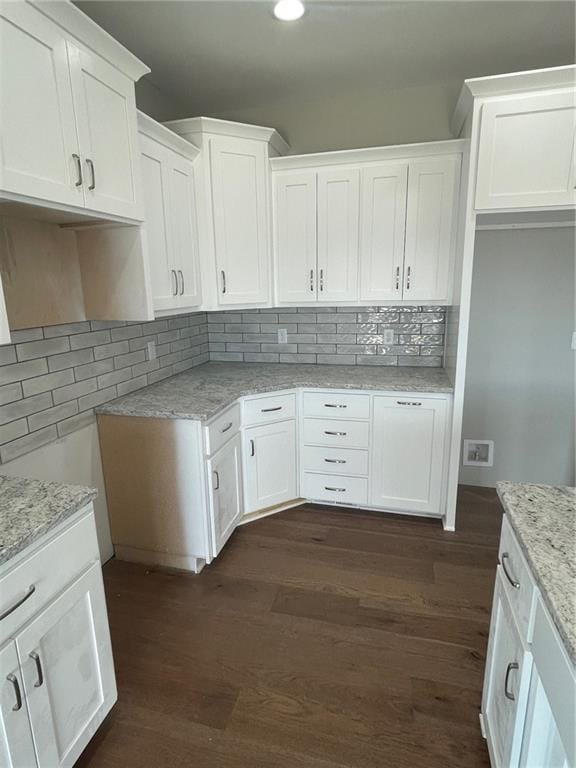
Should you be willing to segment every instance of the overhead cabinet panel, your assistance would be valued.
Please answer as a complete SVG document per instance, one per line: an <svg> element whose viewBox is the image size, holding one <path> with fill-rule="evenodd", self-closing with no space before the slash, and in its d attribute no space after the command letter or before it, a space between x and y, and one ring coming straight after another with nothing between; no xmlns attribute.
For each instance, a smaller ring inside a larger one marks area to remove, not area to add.
<svg viewBox="0 0 576 768"><path fill-rule="evenodd" d="M269 255L268 237L267 194L267 148L263 142L218 137L210 139L210 155L216 260L220 305L262 303L268 301L269 287L268 259Z"/></svg>
<svg viewBox="0 0 576 768"><path fill-rule="evenodd" d="M0 139L1 143L1 186L3 190L16 194L51 200L58 203L84 206L83 187L78 183L80 162L66 39L58 27L26 3L2 3L0 11L0 40L1 44L0 95L2 118Z"/></svg>
<svg viewBox="0 0 576 768"><path fill-rule="evenodd" d="M285 303L316 301L317 262L316 257L316 172L304 172L277 176L275 183L275 247L277 268L278 300Z"/></svg>
<svg viewBox="0 0 576 768"><path fill-rule="evenodd" d="M575 184L576 105L573 90L498 98L482 104L476 192L476 210L569 206L576 203Z"/></svg>

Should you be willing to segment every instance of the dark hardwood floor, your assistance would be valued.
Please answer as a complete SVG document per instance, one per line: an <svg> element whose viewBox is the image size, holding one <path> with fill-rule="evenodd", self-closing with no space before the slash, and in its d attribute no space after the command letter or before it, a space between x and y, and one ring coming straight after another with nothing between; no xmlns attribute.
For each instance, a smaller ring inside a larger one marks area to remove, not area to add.
<svg viewBox="0 0 576 768"><path fill-rule="evenodd" d="M478 719L501 517L500 503L491 489L460 488L457 533L449 534L435 521L307 505L239 528L217 561L196 577L168 572L112 560L104 567L104 573L120 700L79 761L81 768L376 768L486 768L489 762Z"/></svg>

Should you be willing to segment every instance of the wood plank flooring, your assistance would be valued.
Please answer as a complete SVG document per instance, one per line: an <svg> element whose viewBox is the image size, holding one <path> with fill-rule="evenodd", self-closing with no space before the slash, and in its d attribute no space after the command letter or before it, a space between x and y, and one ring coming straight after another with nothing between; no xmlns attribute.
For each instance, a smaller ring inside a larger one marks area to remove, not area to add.
<svg viewBox="0 0 576 768"><path fill-rule="evenodd" d="M120 700L79 761L81 768L390 768L488 768L489 761L478 718L502 509L493 490L465 487L460 488L457 533L445 533L437 521L306 505L239 528L217 561L198 576L171 573L113 560L105 566L104 573Z"/></svg>

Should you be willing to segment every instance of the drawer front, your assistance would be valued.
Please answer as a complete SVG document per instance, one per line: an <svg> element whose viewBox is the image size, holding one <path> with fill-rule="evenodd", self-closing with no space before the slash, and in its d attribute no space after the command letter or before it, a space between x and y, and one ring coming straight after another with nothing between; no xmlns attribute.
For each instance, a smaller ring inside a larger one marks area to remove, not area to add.
<svg viewBox="0 0 576 768"><path fill-rule="evenodd" d="M302 450L302 466L304 471L353 475L368 475L368 451L364 450L331 447L309 446L304 446Z"/></svg>
<svg viewBox="0 0 576 768"><path fill-rule="evenodd" d="M319 474L304 472L302 478L301 494L305 499L326 501L349 504L367 504L368 480L363 478L344 476L336 476L328 474Z"/></svg>
<svg viewBox="0 0 576 768"><path fill-rule="evenodd" d="M505 515L503 521L499 552L499 559L502 569L504 588L513 611L524 641L530 642L535 590L535 585L514 533Z"/></svg>
<svg viewBox="0 0 576 768"><path fill-rule="evenodd" d="M99 553L93 514L89 514L39 549L2 577L0 581L0 615L8 614L0 622L0 643L28 621L36 613L43 608L89 565L99 559Z"/></svg>
<svg viewBox="0 0 576 768"><path fill-rule="evenodd" d="M243 422L244 426L250 426L263 424L274 421L286 419L293 419L296 415L296 394L282 394L276 396L259 398L257 399L244 401L244 411Z"/></svg>
<svg viewBox="0 0 576 768"><path fill-rule="evenodd" d="M327 392L305 392L303 398L303 413L305 417L319 417L345 419L368 419L370 415L370 396L363 394L342 394Z"/></svg>
<svg viewBox="0 0 576 768"><path fill-rule="evenodd" d="M306 419L304 421L304 442L307 446L311 444L365 449L369 448L369 422L355 422L336 419Z"/></svg>
<svg viewBox="0 0 576 768"><path fill-rule="evenodd" d="M237 434L240 428L241 416L239 403L234 405L215 418L210 425L206 427L207 454L212 455L231 438Z"/></svg>

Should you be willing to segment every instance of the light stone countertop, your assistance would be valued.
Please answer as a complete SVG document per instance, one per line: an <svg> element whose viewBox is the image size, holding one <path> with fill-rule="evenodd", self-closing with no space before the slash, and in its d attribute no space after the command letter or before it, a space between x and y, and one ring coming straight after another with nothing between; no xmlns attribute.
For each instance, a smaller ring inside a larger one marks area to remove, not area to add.
<svg viewBox="0 0 576 768"><path fill-rule="evenodd" d="M97 495L97 490L86 487L0 475L0 565L4 564L58 524L80 510Z"/></svg>
<svg viewBox="0 0 576 768"><path fill-rule="evenodd" d="M576 488L505 482L499 482L496 487L510 523L515 532L550 614L565 644L566 650L576 665Z"/></svg>
<svg viewBox="0 0 576 768"><path fill-rule="evenodd" d="M210 362L196 367L163 381L99 406L96 410L99 414L146 417L208 420L240 397L302 387L361 390L376 390L402 392L453 393L453 387L446 372L442 368L349 366Z"/></svg>

